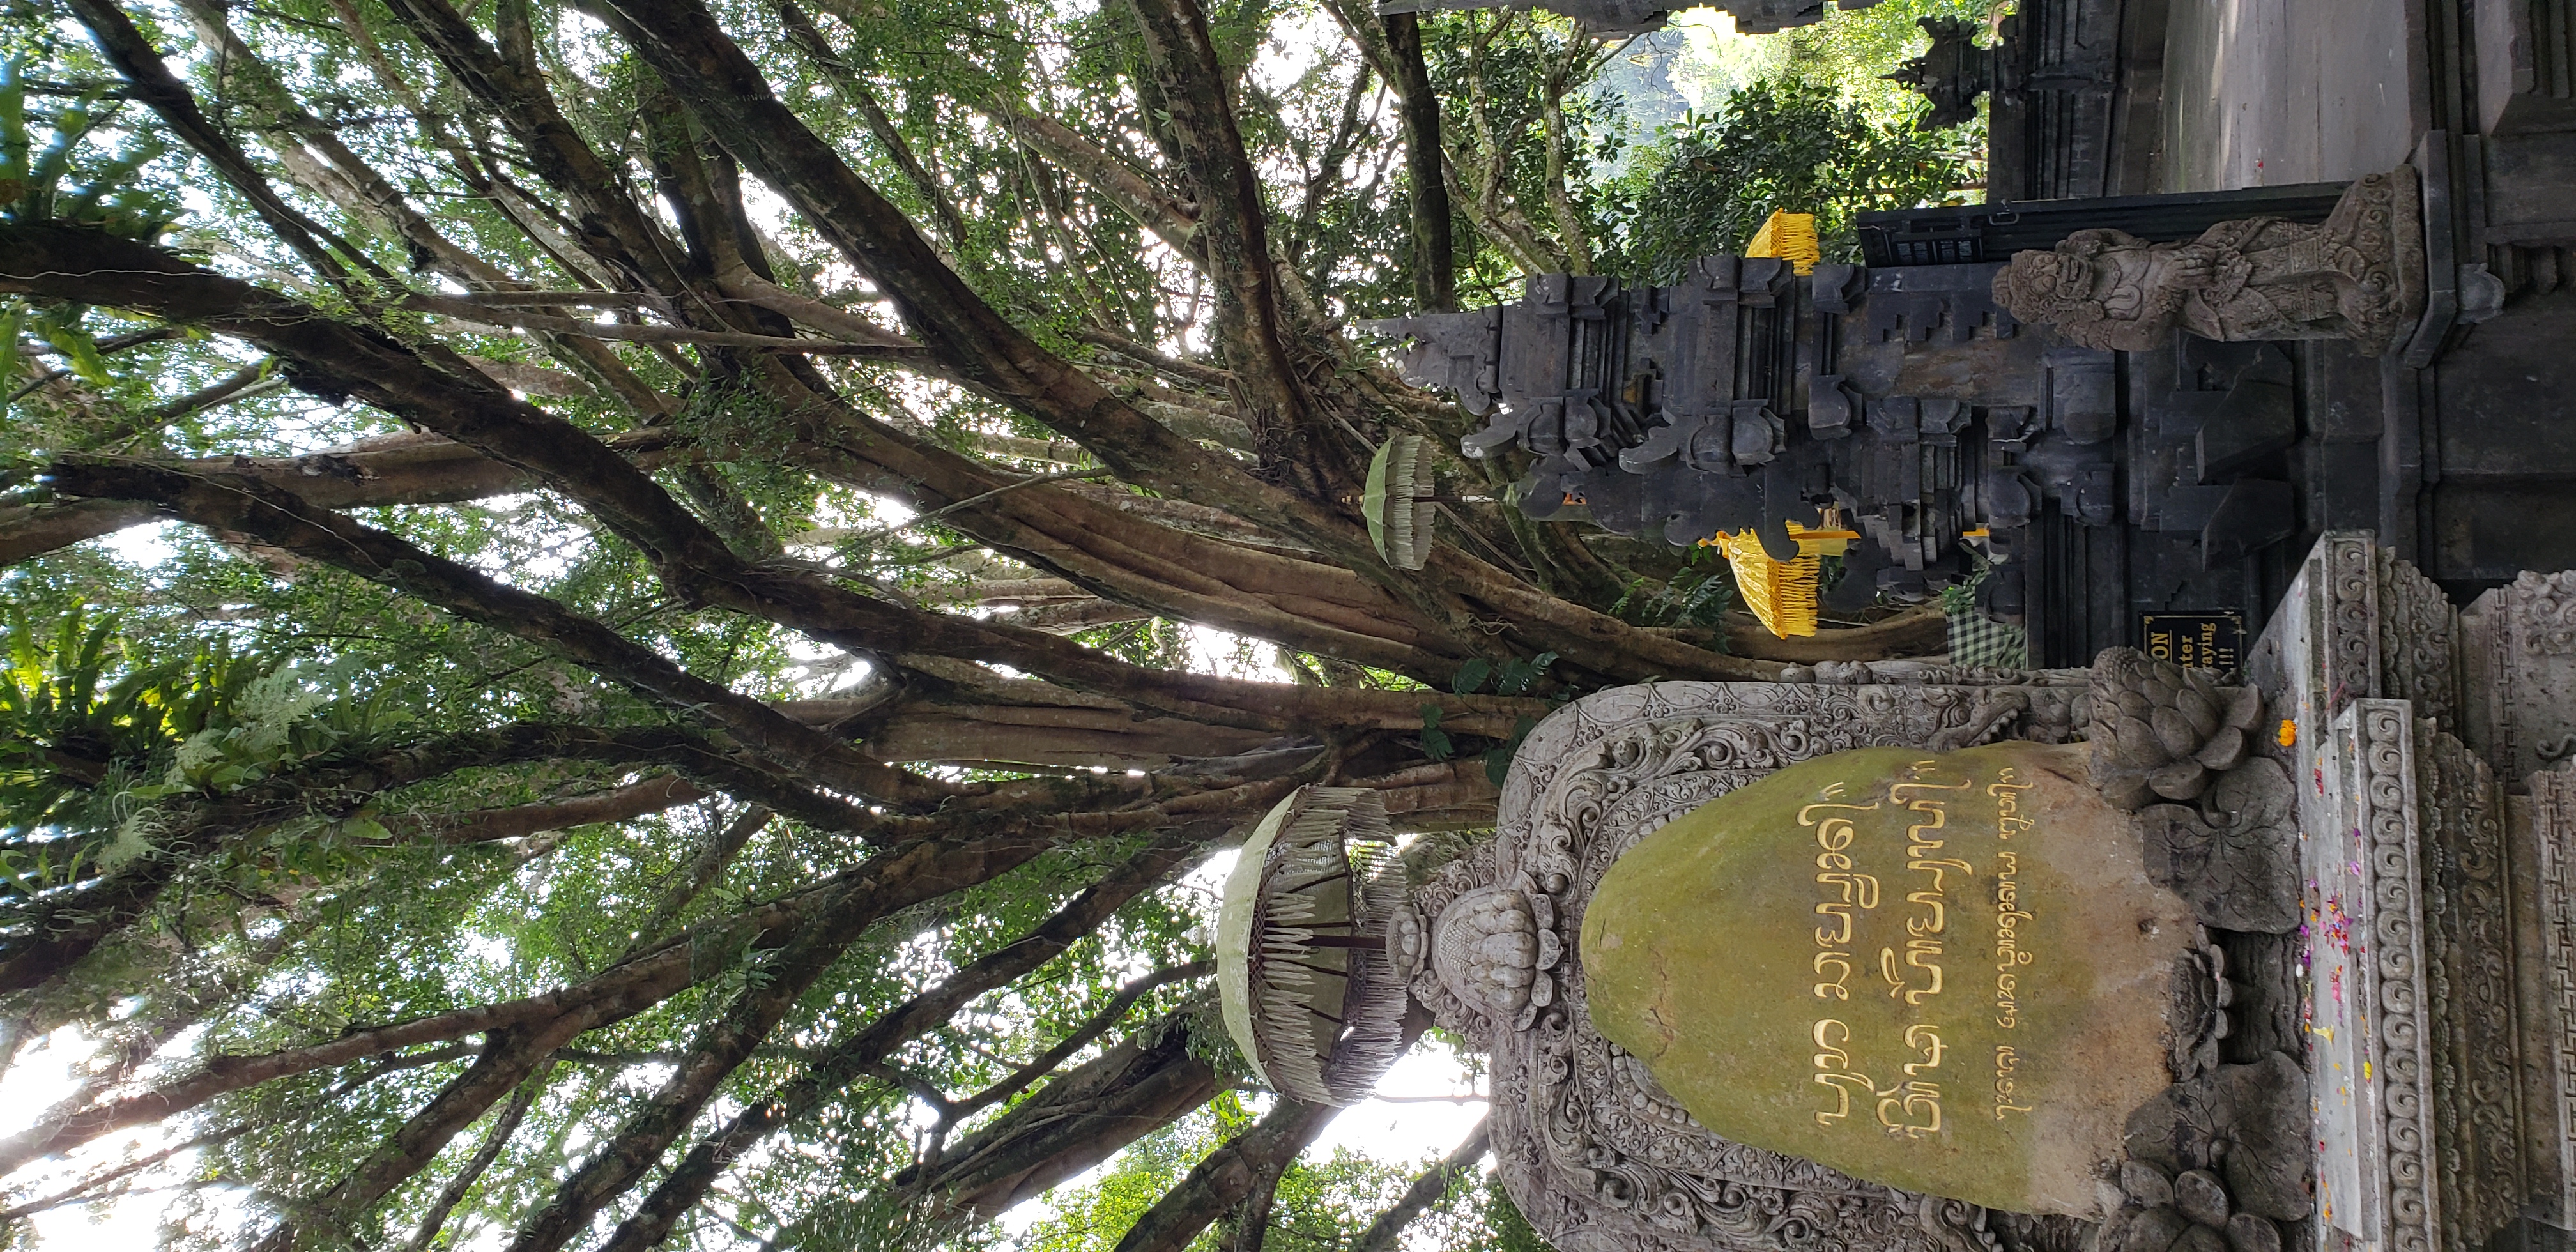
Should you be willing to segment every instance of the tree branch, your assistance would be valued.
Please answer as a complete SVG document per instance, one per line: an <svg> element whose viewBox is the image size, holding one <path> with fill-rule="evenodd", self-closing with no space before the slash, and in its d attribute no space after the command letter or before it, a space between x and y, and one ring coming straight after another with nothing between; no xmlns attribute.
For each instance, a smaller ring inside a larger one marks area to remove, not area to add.
<svg viewBox="0 0 2576 1252"><path fill-rule="evenodd" d="M1174 376L1215 388L1228 388L1235 382L1235 376L1231 371L1176 358L1102 327L1076 327L1071 333L1078 340L1101 347Z"/></svg>
<svg viewBox="0 0 2576 1252"><path fill-rule="evenodd" d="M836 51L814 20L792 0L773 0L772 6L791 42L824 70L838 92L858 110L870 133L909 181L930 212L952 255L965 248L968 237L967 227L947 192L921 163L859 73Z"/></svg>
<svg viewBox="0 0 2576 1252"><path fill-rule="evenodd" d="M986 113L1027 146L1069 172L1184 258L1203 262L1198 206L1174 195L1058 120L996 100L981 107Z"/></svg>
<svg viewBox="0 0 2576 1252"><path fill-rule="evenodd" d="M941 1130L955 1126L982 1110L1013 1097L1030 1084L1049 1075L1067 1059L1115 1026L1144 994L1171 983L1205 977L1214 971L1213 961L1196 961L1155 971L1125 984L1111 1002L1063 1039L1001 1081L960 1100L940 1103ZM936 1165L935 1151L926 1163Z"/></svg>
<svg viewBox="0 0 2576 1252"><path fill-rule="evenodd" d="M1417 14L1399 13L1382 17L1390 65L1383 73L1401 105L1414 251L1414 281L1417 300L1426 312L1456 308L1452 211L1444 169L1439 100L1433 91L1424 57Z"/></svg>
<svg viewBox="0 0 2576 1252"><path fill-rule="evenodd" d="M428 1165L445 1143L545 1058L582 1033L630 1016L720 970L705 968L702 951L759 951L768 978L745 990L697 1041L690 1058L612 1144L573 1175L521 1238L560 1229L546 1214L596 1207L624 1189L676 1134L839 953L875 922L897 911L989 880L1037 856L1055 842L1052 833L1013 824L1003 833L965 840L925 840L881 853L791 908L778 905L737 915L712 928L699 926L613 967L609 973L652 968L657 976L626 975L615 993L574 997L550 1015L521 1017L518 1024L498 1027L483 1057L335 1186L280 1223L259 1245L266 1252L289 1249L313 1222L345 1222ZM753 926L754 918L791 916L792 926ZM731 947L707 948L692 939L731 943Z"/></svg>
<svg viewBox="0 0 2576 1252"><path fill-rule="evenodd" d="M775 818L775 813L764 805L752 804L739 813L692 855L643 921L635 927L630 954L660 939L662 930L681 915L688 905L723 875L725 869L746 844Z"/></svg>
<svg viewBox="0 0 2576 1252"><path fill-rule="evenodd" d="M399 285L354 245L301 213L279 196L247 158L200 110L191 92L175 76L128 17L108 0L70 0L71 7L108 59L127 80L135 94L248 201L261 220L318 273L336 283L348 281L350 264L391 288Z"/></svg>
<svg viewBox="0 0 2576 1252"><path fill-rule="evenodd" d="M473 1154L435 1198L424 1215L404 1252L428 1252L452 1211L501 1152L535 1102L551 1072L551 1064L541 1063L516 1091Z"/></svg>
<svg viewBox="0 0 2576 1252"><path fill-rule="evenodd" d="M35 987L70 968L110 936L141 917L167 887L199 858L241 835L309 814L342 819L385 791L471 768L569 752L571 738L586 738L591 750L603 750L616 736L564 736L547 727L518 726L492 731L445 735L355 759L326 759L216 796L164 802L167 832L149 857L69 891L33 898L23 930L0 941L0 995Z"/></svg>
<svg viewBox="0 0 2576 1252"><path fill-rule="evenodd" d="M1214 1008L1212 995L1206 993L1041 1088L962 1142L940 1162L923 1161L893 1178L894 1187L929 1198L941 1221L990 1219L1103 1161L1139 1137L1206 1103L1219 1089L1220 1076L1191 1049L1191 1023Z"/></svg>
<svg viewBox="0 0 2576 1252"><path fill-rule="evenodd" d="M893 298L916 338L965 383L1076 439L1123 479L1167 492L1210 499L1314 542L1362 569L1375 560L1364 531L1350 515L1264 484L1152 421L1028 338L981 299L941 262L906 219L777 99L749 57L728 38L699 0L601 0L611 6L620 30L729 150L788 200L830 243Z"/></svg>
<svg viewBox="0 0 2576 1252"><path fill-rule="evenodd" d="M1219 295L1214 336L1233 374L1245 417L1265 445L1304 454L1294 477L1310 496L1325 500L1356 479L1357 466L1342 431L1321 427L1315 405L1290 357L1290 335L1267 231L1267 210L1257 175L1238 129L1226 71L1209 34L1205 14L1194 0L1134 0L1172 135L1203 192L1198 235Z"/></svg>
<svg viewBox="0 0 2576 1252"><path fill-rule="evenodd" d="M1490 1117L1482 1118L1462 1141L1439 1162L1417 1177L1394 1206L1378 1216L1351 1246L1349 1252L1393 1252L1405 1228L1446 1194L1449 1188L1468 1173L1490 1150Z"/></svg>
<svg viewBox="0 0 2576 1252"><path fill-rule="evenodd" d="M249 1119L173 1143L133 1160L88 1177L59 1191L33 1199L0 1211L0 1223L13 1221L81 1201L99 1188L135 1174L183 1153L220 1144L271 1124L268 1119Z"/></svg>
<svg viewBox="0 0 2576 1252"><path fill-rule="evenodd" d="M1114 1252L1181 1252L1217 1217L1249 1196L1266 1179L1275 1179L1328 1124L1339 1108L1284 1098L1254 1126L1222 1144L1143 1214L1117 1243Z"/></svg>
<svg viewBox="0 0 2576 1252"><path fill-rule="evenodd" d="M593 795L562 802L483 809L424 818L404 815L383 822L390 832L401 838L427 838L440 844L459 845L500 841L583 825L619 822L666 810L704 797L707 793L677 775L663 775Z"/></svg>
<svg viewBox="0 0 2576 1252"><path fill-rule="evenodd" d="M769 1134L804 1117L851 1080L871 1070L902 1043L945 1021L972 999L1031 972L1092 931L1133 897L1164 879L1206 843L1231 828L1234 812L1189 823L1160 839L1078 895L1028 935L967 965L942 983L885 1012L864 1029L835 1042L799 1078L759 1099L691 1151L610 1238L602 1252L643 1252L660 1244L680 1217L696 1206L722 1171ZM511 1252L551 1252L556 1245L523 1236ZM1253 789L1260 796L1286 792L1292 784L1285 781Z"/></svg>
<svg viewBox="0 0 2576 1252"><path fill-rule="evenodd" d="M79 495L152 500L173 516L205 526L250 534L291 553L343 569L410 594L491 629L527 640L737 737L785 767L808 773L827 785L901 805L920 805L967 789L890 768L747 697L689 673L661 655L547 599L512 587L380 531L313 508L297 497L252 480L135 466L66 462L51 475L60 489Z"/></svg>
<svg viewBox="0 0 2576 1252"><path fill-rule="evenodd" d="M446 0L394 0L389 6L470 95L490 109L518 142L541 178L571 202L571 218L583 224L575 243L613 271L630 279L625 285L676 297L689 289L677 251L628 192L622 178L588 143L557 107L537 66L513 64L498 54Z"/></svg>

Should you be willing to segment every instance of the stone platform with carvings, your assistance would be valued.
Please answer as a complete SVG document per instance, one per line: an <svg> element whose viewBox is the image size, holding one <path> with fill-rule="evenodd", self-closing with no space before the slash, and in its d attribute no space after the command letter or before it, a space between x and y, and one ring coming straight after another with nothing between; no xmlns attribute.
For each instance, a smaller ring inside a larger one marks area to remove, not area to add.
<svg viewBox="0 0 2576 1252"><path fill-rule="evenodd" d="M2571 981L2571 882L2565 862L2576 838L2576 775L2565 771L2576 740L2576 574L2526 574L2459 611L2420 573L2374 546L2367 532L2329 533L2312 552L2248 666L2294 748L2306 922L2290 954L2300 991L2289 1027L2306 1036L2317 1141L2315 1247L2440 1250L2564 1247L2576 1215L2576 987Z"/></svg>

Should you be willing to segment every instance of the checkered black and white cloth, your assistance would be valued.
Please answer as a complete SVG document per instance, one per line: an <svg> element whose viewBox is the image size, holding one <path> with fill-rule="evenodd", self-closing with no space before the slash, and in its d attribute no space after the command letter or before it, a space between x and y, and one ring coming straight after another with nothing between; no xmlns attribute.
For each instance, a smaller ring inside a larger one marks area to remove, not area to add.
<svg viewBox="0 0 2576 1252"><path fill-rule="evenodd" d="M2018 669L2029 668L2028 637L2023 627L1989 617L1971 605L1947 611L1947 636L1949 657L1952 665Z"/></svg>

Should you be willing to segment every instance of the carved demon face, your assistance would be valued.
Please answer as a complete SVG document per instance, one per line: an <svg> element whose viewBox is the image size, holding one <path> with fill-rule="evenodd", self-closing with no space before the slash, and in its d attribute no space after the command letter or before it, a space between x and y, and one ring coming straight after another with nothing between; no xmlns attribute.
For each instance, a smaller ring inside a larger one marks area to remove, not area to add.
<svg viewBox="0 0 2576 1252"><path fill-rule="evenodd" d="M1995 300L2023 322L2047 323L2062 314L2095 303L2096 265L2087 253L2063 250L2018 252L1996 277L1992 289Z"/></svg>

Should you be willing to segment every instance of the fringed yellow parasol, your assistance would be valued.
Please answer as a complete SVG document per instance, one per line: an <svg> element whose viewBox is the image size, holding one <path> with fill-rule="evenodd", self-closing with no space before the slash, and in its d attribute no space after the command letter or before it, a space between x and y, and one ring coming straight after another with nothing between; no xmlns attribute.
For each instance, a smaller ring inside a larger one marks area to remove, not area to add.
<svg viewBox="0 0 2576 1252"><path fill-rule="evenodd" d="M1768 556L1752 528L1731 534L1721 532L1701 544L1718 547L1731 565L1742 603L1774 637L1812 636L1817 633L1822 558L1843 555L1859 533L1845 529L1811 528L1790 521L1786 527L1798 546L1799 556L1785 563Z"/></svg>
<svg viewBox="0 0 2576 1252"><path fill-rule="evenodd" d="M1745 249L1745 256L1784 259L1790 261L1793 272L1799 275L1810 275L1821 258L1813 214L1775 211L1757 231Z"/></svg>

